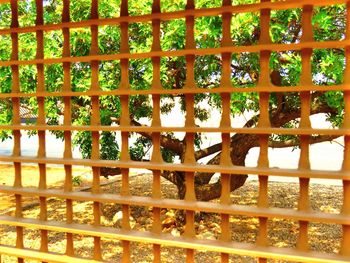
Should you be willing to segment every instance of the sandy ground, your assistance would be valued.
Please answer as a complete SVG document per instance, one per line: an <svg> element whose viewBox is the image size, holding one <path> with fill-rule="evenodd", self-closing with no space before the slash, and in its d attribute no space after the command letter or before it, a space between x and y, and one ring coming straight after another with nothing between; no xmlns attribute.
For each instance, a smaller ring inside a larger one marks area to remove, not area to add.
<svg viewBox="0 0 350 263"><path fill-rule="evenodd" d="M341 226L330 224L310 223L309 230L309 239L310 249L327 253L335 253L339 252L342 233ZM342 188L338 186L313 184L310 188L310 195L311 205L314 210L329 213L339 213L342 202ZM298 223L290 220L271 219L268 223L268 235L269 245L279 247L296 247L298 232ZM294 183L269 182L269 207L276 207L297 209L299 185ZM239 216L230 216L231 234L233 241L252 243L256 241L258 230L258 218ZM197 213L196 218L196 237L200 239L218 239L221 233L220 224L220 215L209 213ZM250 180L242 187L231 194L232 203L253 206L257 206L258 184L256 180ZM147 207L131 207L131 214L133 221L133 229L140 231L149 231L152 226L152 210ZM148 174L133 175L129 178L133 195L151 196L152 188L152 175ZM170 235L177 236L183 234L183 225L174 220L177 211L170 209L162 209L163 232ZM82 224L91 224L93 219L91 202L74 202L74 222ZM119 262L122 252L120 241L103 239L103 258L108 261ZM93 254L92 237L75 235L74 245L76 256L91 258ZM139 243L131 243L132 262L152 262L152 246ZM65 221L65 200L51 199L48 203L48 220ZM171 247L162 247L162 262L185 262L185 250ZM102 211L102 225L118 228L119 224L113 221L113 216L120 210L120 206L113 204L103 204ZM49 252L65 253L65 233L49 232ZM15 246L16 239L15 228L6 226L0 226L0 244ZM26 229L24 239L25 247L36 249L40 247L39 231ZM49 185L55 188L62 188L63 174L61 168L50 168L48 172L50 176ZM196 251L196 262L221 262L219 253ZM23 184L27 186L36 186L37 173L34 167L24 167L25 178ZM167 181L162 180L162 192L164 198L176 198L176 188ZM104 193L118 193L120 189L120 177L114 177L115 182L102 187ZM0 182L11 185L11 166L0 168ZM90 186L88 175L88 170L81 168L77 168L74 173L83 178L82 185L77 188ZM34 205L24 211L24 218L38 218L39 212L39 207ZM231 262L257 262L253 258L231 255ZM14 205L10 196L2 196L3 203L2 212ZM2 256L2 262L16 262L15 258ZM26 200L27 204L36 200Z"/></svg>

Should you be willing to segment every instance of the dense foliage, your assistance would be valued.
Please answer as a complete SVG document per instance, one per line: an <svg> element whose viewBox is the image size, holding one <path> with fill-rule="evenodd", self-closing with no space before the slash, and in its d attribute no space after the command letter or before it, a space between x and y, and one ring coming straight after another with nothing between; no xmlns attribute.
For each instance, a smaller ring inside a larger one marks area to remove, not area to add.
<svg viewBox="0 0 350 263"><path fill-rule="evenodd" d="M288 86L298 85L301 72L301 54L297 51L272 53L270 61L271 80L274 85L286 86L286 92L280 94L272 93L270 97L270 116L272 125L278 127L297 127L300 114L300 101L298 93L288 91ZM231 114L235 116L248 112L253 112L253 118L247 121L246 127L253 127L259 113L258 93L249 92L249 87L255 86L259 78L259 53L244 52L232 55L232 72L231 79L234 87L247 87L247 93L232 93ZM343 49L320 49L313 51L312 62L312 77L315 85L335 85L343 83L345 60ZM345 38L345 4L315 8L312 21L315 41L341 40ZM270 33L272 43L298 43L302 35L301 26L301 9L290 9L271 12ZM232 45L254 45L258 43L260 32L259 12L233 14L231 26ZM341 125L343 116L343 93L338 91L313 92L311 114L325 113L332 124L336 127ZM199 88L214 89L220 85L221 75L221 55L197 56L195 62L196 84ZM195 18L195 39L197 48L219 47L222 36L221 26L222 22L221 16ZM161 61L161 82L164 89L182 89L186 80L186 65L184 57L164 57ZM161 50L174 50L183 49L185 45L185 19L178 19L161 23ZM138 90L150 89L153 77L151 59L130 60L129 67L130 88ZM152 44L152 23L131 23L129 27L129 44L131 53L150 51ZM130 115L133 125L144 123L149 124L152 118L152 103L151 96L138 95L129 97ZM119 25L109 25L99 27L99 50L101 54L113 54L119 52L121 39ZM120 81L120 61L100 61L99 74L100 87L104 90L118 89ZM208 119L211 113L210 108L221 110L220 94L197 94L195 98L195 115L197 124ZM70 29L71 56L89 56L91 41L90 27ZM73 91L87 91L91 86L91 68L89 63L71 63L71 87ZM101 125L111 125L117 122L121 114L120 101L117 96L101 96L100 101ZM245 156L252 147L258 147L258 138L253 135L237 135L232 135L232 143L239 151L231 154L232 162L238 165L244 165ZM162 151L164 160L170 162L181 160L184 152L184 141L170 133L163 134ZM91 113L91 98L86 96L72 97L73 105L73 125L89 125ZM143 134L134 134L130 151L131 158L135 160L148 160L152 145L150 136ZM62 57L63 39L62 32L58 30L44 32L45 44L45 58ZM100 152L103 159L119 159L118 133L114 132L102 132ZM63 68L61 64L45 65L45 83L47 91L61 91L63 83ZM63 114L63 99L59 97L46 97L46 120L49 125L58 125ZM19 58L23 60L34 59L36 54L36 42L35 33L19 34ZM22 92L36 92L36 65L20 66L20 88ZM220 189L219 184L208 184L212 175L197 174L196 179L198 198L207 199L218 197L214 189ZM44 5L44 24L60 23L63 6L61 0L45 0ZM19 26L35 26L35 1L19 1ZM71 1L70 12L71 22L89 19L91 1L87 0ZM196 135L196 159L199 161L210 154L214 157L208 162L217 164L220 157L221 144L201 152L204 138L200 133ZM79 148L84 158L89 158L91 154L91 132L76 132L74 136L74 145ZM120 1L99 0L99 17L107 18L120 16ZM184 96L169 96L161 96L161 113L167 116L179 102L181 110L185 111ZM150 14L152 7L152 0L139 1L133 0L129 2L129 15ZM271 147L298 146L298 137L275 135L270 137ZM11 67L0 67L0 92L4 93L11 92ZM12 119L12 106L10 100L0 100L0 124L10 124ZM0 39L0 60L9 60L11 55L11 37L2 35ZM186 0L162 0L162 12L183 10L186 4ZM8 28L11 23L10 4L0 4L0 28ZM181 172L171 173L164 172L163 176L175 183L182 192L184 176ZM196 0L196 8L220 7L222 0ZM21 98L21 104L35 113L38 111L36 98ZM2 130L0 134L1 140L11 136L11 132ZM199 193L202 186L210 187L211 194ZM234 0L232 4L259 2L252 0ZM246 177L242 175L242 180L236 185L232 184L232 190L243 184ZM316 136L312 142L333 139ZM117 173L117 170L110 169L105 172L109 174ZM61 132L55 132L56 136L63 138Z"/></svg>

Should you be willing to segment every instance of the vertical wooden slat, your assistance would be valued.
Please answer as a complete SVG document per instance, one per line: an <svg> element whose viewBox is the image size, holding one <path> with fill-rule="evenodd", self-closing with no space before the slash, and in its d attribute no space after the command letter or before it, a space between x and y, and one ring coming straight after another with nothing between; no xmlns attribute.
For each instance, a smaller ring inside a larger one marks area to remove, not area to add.
<svg viewBox="0 0 350 263"><path fill-rule="evenodd" d="M71 64L68 62L63 62L63 91L71 91L71 74L70 70ZM72 136L71 131L64 131L64 149L63 158L72 158L72 142L71 138ZM70 33L69 28L65 27L62 29L63 39L63 50L62 57L70 57ZM64 107L64 119L63 121L64 125L71 125L72 114L71 109L71 97L63 97ZM73 178L72 173L72 165L64 164L65 174L65 184L64 191L69 192L73 190L72 181ZM66 254L69 256L74 256L74 249L73 234L70 233L66 233ZM66 23L70 21L70 0L63 0L62 18L62 22ZM66 221L68 224L73 223L73 201L70 199L66 199Z"/></svg>
<svg viewBox="0 0 350 263"><path fill-rule="evenodd" d="M153 152L152 153L151 162L159 163L163 161L161 153L160 136L160 132L153 132L152 135ZM152 57L153 73L152 89L156 90L162 88L160 77L160 57ZM152 51L161 51L160 40L160 29L161 19L152 20L152 34L153 36ZM153 105L152 124L153 127L161 127L160 112L160 95L154 94L152 96ZM161 179L160 181L161 174L161 170L153 170L153 176L152 197L159 199L161 198ZM153 207L153 223L152 232L156 234L160 234L162 230L161 228L160 207ZM158 244L153 244L153 263L161 263L161 246ZM160 0L153 0L152 11L153 14L160 13L161 11L160 4Z"/></svg>
<svg viewBox="0 0 350 263"><path fill-rule="evenodd" d="M220 128L231 127L230 113L231 105L231 93L221 93L222 109ZM220 86L225 87L232 87L231 78L231 53L222 53L222 73ZM221 47L232 46L231 31L231 23L232 13L222 13L222 36ZM228 166L232 165L230 153L230 146L231 144L230 133L221 133L222 141L222 148L220 160L220 165L224 166ZM230 193L231 193L231 174L221 174L221 193L220 202L227 205L231 203ZM230 215L226 214L221 214L221 233L220 240L227 242L231 241ZM229 254L225 253L221 253L221 262L224 263L229 262ZM222 6L231 6L231 0L222 0Z"/></svg>
<svg viewBox="0 0 350 263"><path fill-rule="evenodd" d="M129 96L122 95L124 96L120 96L121 104L121 117L120 126L127 126L130 124L129 109ZM129 69L129 59L121 59L121 76L120 89L129 89L129 77L128 73ZM128 22L124 22L120 24L121 30L121 46L120 53L129 53L129 46L128 39L129 41L128 30ZM121 154L121 160L125 161L130 160L129 151L129 144L128 140L129 134L128 132L121 132L122 143ZM122 187L121 194L126 196L130 195L129 178L129 169L121 169L122 175ZM130 230L129 217L130 213L130 209L128 205L122 205L122 211L123 215L122 224L122 229L126 230ZM122 262L130 262L131 258L130 251L130 242L123 240L122 243L123 249ZM121 3L120 16L129 16L128 7L128 0L122 0Z"/></svg>
<svg viewBox="0 0 350 263"><path fill-rule="evenodd" d="M91 63L91 84L90 91L99 91L99 61L94 59ZM91 125L100 125L100 115L99 96L92 96L91 99L92 110L91 117ZM93 24L90 28L91 32L91 44L90 55L98 55L99 51L98 44L98 26ZM100 136L98 131L93 131L91 135L92 137L92 142L91 159L95 160L99 160L100 154L99 146L99 142ZM100 167L94 167L93 165L92 170L93 177L92 188L92 194L100 194ZM101 242L101 238L94 236L94 260L102 260ZM100 202L93 201L93 205L94 225L99 226L101 222ZM91 19L98 19L98 0L91 0Z"/></svg>
<svg viewBox="0 0 350 263"><path fill-rule="evenodd" d="M346 256L350 256L350 225L343 225L342 228L343 232L341 245L340 254ZM343 180L343 200L342 213L350 217L350 181ZM350 171L350 136L345 134L344 139L344 153L343 160L342 171ZM348 129L350 128L350 91L347 89L344 93L344 117L343 128ZM344 84L350 85L350 65L349 67L350 59L350 46L345 47L345 55L346 67L344 73ZM350 40L350 0L346 7L346 22L347 24L346 29L346 39Z"/></svg>
<svg viewBox="0 0 350 263"><path fill-rule="evenodd" d="M260 73L258 85L259 86L269 87L271 85L270 78L270 72L269 63L271 51L267 50L260 51ZM269 116L269 92L260 92L259 97L260 114L259 116L258 127L262 127L267 128L271 126ZM261 44L270 44L271 42L269 31L270 17L271 9L262 9L260 12L260 30L261 30L259 42ZM258 162L258 167L265 168L269 166L268 153L268 145L269 135L263 134L259 136L259 140L260 150ZM258 207L268 207L268 176L263 175L259 175L259 186ZM257 239L257 244L261 246L268 246L267 227L267 217L259 217L259 231ZM261 263L267 262L267 258L258 258L258 262ZM262 2L270 2L270 0L262 0Z"/></svg>
<svg viewBox="0 0 350 263"><path fill-rule="evenodd" d="M20 92L19 73L19 69L18 65L11 66L12 82L12 93ZM18 4L17 0L11 0L11 11L12 15L11 24L11 29L15 29L19 27L18 18ZM21 139L20 141L21 134L20 130L13 130L14 142L13 153L13 157L17 157L21 155ZM14 97L12 98L13 112L13 125L20 124L20 99ZM18 33L12 32L11 35L12 49L11 60L18 60L18 53L19 49L18 42ZM22 181L21 162L14 162L15 176L14 183L14 187L22 187ZM16 248L24 248L23 235L23 227L16 227ZM22 215L22 196L17 194L15 195L16 209L15 216L21 219ZM19 263L24 263L24 258L16 258Z"/></svg>
<svg viewBox="0 0 350 263"><path fill-rule="evenodd" d="M301 49L302 65L302 72L300 84L303 85L312 85L311 68L311 63L312 49ZM311 128L310 118L311 100L311 95L309 91L300 93L301 105L301 111L300 128ZM313 41L313 34L311 20L312 18L313 6L304 6L302 16L302 31L303 33L301 41ZM306 171L310 169L309 154L309 143L310 137L307 135L300 135L300 150L299 169L306 170ZM307 211L309 208L309 178L299 178L300 191L299 198L298 209L302 211ZM308 250L308 221L299 221L299 233L297 245L298 249L304 251Z"/></svg>
<svg viewBox="0 0 350 263"><path fill-rule="evenodd" d="M194 75L194 71L195 55L185 55L186 63L186 80L185 84L184 89L192 88L196 87ZM194 133L186 132L185 137L185 143L186 147L185 152L183 163L188 164L195 163L194 146L194 139L195 135ZM185 126L188 127L192 127L195 125L194 120L194 94L185 94L186 113ZM185 48L188 49L195 48L194 30L194 26L195 20L194 16L186 16L186 41ZM196 199L194 185L194 172L185 172L185 189L186 187L185 200L188 201L192 201ZM184 236L191 237L195 236L194 225L194 211L186 210L186 223ZM186 262L194 262L194 255L195 251L192 249L186 249ZM187 0L186 6L186 10L191 10L195 8L194 0Z"/></svg>
<svg viewBox="0 0 350 263"><path fill-rule="evenodd" d="M36 49L36 59L44 59L44 34L42 30L37 30L36 33L37 48ZM45 91L45 87L44 64L39 63L36 65L37 69L37 92L41 92ZM45 98L37 96L38 110L38 117L37 121L38 125L45 125ZM46 155L46 140L45 131L38 131L38 135L39 145L37 157L44 158ZM40 176L38 189L47 189L46 170L46 163L39 163L39 174ZM36 0L36 25L38 26L43 25L43 2L40 0ZM40 219L46 222L47 218L47 202L46 197L39 197L40 209ZM40 252L48 252L48 230L41 230L41 241Z"/></svg>

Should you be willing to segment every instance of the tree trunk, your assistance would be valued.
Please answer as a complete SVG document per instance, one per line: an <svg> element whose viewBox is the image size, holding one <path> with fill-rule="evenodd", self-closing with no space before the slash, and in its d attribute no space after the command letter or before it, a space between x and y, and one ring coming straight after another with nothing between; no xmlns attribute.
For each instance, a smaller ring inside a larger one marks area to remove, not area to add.
<svg viewBox="0 0 350 263"><path fill-rule="evenodd" d="M213 183L209 183L214 173L195 173L195 189L196 199L200 201L207 201L215 199L220 198L221 194L221 182L220 177L217 182ZM237 134L232 137L231 142L231 154L230 156L233 164L239 166L245 166L245 160L246 156L251 148L257 145L258 137L257 135L245 134ZM245 174L232 174L230 178L230 186L231 191L233 191L244 185L245 182L248 176ZM181 184L176 184L178 189L178 195L180 199L184 199L186 192L185 178L183 176L183 180L179 183ZM210 160L208 164L216 165L220 165L220 159L221 153L219 153Z"/></svg>

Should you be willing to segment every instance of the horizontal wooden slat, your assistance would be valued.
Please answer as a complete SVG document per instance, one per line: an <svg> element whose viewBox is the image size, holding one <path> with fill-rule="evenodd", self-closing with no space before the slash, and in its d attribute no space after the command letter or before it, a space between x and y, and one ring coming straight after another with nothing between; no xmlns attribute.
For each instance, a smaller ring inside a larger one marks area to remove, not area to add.
<svg viewBox="0 0 350 263"><path fill-rule="evenodd" d="M328 41L318 42L314 41L291 44L261 44L246 46L233 46L212 48L194 49L173 50L167 51L154 51L139 53L122 53L103 55L92 55L76 57L44 58L46 59L16 60L0 61L0 66L7 66L18 65L22 66L26 65L45 64L56 64L68 62L73 63L81 62L102 61L128 59L143 59L155 57L175 57L189 55L203 56L208 55L218 55L222 53L238 53L247 52L256 53L265 50L276 51L282 51L299 50L311 47L315 49L344 48L350 45L350 40L343 40L339 41Z"/></svg>
<svg viewBox="0 0 350 263"><path fill-rule="evenodd" d="M107 227L76 224L68 224L60 222L50 221L42 221L34 219L20 219L7 216L0 216L0 224L3 224L33 229L41 229L50 231L63 232L75 234L101 237L136 242L157 244L182 248L187 248L199 250L206 250L223 253L233 253L239 255L246 256L261 257L279 260L280 259L301 262L328 263L344 263L350 261L350 257L312 252L302 252L294 249L270 247L260 247L256 245L244 243L224 242L216 240L200 240L192 238L180 237L174 237L169 234L157 234L146 232L118 230L111 231L111 228ZM5 250L3 246L0 246L0 253Z"/></svg>
<svg viewBox="0 0 350 263"><path fill-rule="evenodd" d="M29 249L18 249L18 248L1 245L0 246L0 254L28 259L35 260L39 260L43 262L62 263L93 263L102 262L100 261L96 261L96 260L74 257L67 256L63 254L46 253L35 250Z"/></svg>
<svg viewBox="0 0 350 263"><path fill-rule="evenodd" d="M188 126L180 127L147 126L102 126L98 125L82 126L54 125L0 125L0 130L31 130L62 131L112 131L145 132L196 132L219 133L217 132L228 133L253 134L272 134L295 135L332 135L337 136L350 135L350 129L343 128L337 129L323 129L301 128L275 128L267 127L245 128L223 127L192 127Z"/></svg>
<svg viewBox="0 0 350 263"><path fill-rule="evenodd" d="M258 167L233 166L213 165L203 165L198 163L192 164L182 164L159 162L146 162L130 161L108 160L77 159L73 158L51 158L47 157L45 158L21 156L2 156L0 158L0 162L36 163L70 165L77 165L101 167L108 167L131 168L141 169L158 170L180 171L191 172L208 172L230 174L253 174L262 175L281 176L292 177L309 178L332 179L344 180L349 181L350 179L350 171L337 171L297 169L268 168Z"/></svg>
<svg viewBox="0 0 350 263"><path fill-rule="evenodd" d="M298 221L298 220L323 223L350 225L350 216L341 214L325 213L310 211L301 211L283 208L263 208L241 205L228 205L217 203L198 201L190 201L171 199L158 199L149 197L137 196L124 196L117 194L98 194L98 195L87 192L65 192L61 190L45 190L34 188L21 188L6 186L0 186L0 193L9 194L16 194L25 196L44 197L48 198L67 199L78 201L88 201L106 203L113 203L139 206L167 208L185 210L201 211L211 213L247 216L253 217L257 217L261 216L271 218L285 219Z"/></svg>
<svg viewBox="0 0 350 263"><path fill-rule="evenodd" d="M105 90L101 90L93 91L89 90L85 91L76 91L42 92L22 93L24 92L0 93L0 99L28 97L67 97L90 96L111 96L134 95L148 95L157 94L162 95L197 94L201 94L206 93L210 94L215 93L239 93L262 92L290 92L313 91L345 91L350 90L350 84L342 84L340 85L334 85L326 86L314 85L292 86L270 86L244 87L221 87L209 89L199 88L173 89L160 89L138 90L125 89Z"/></svg>
<svg viewBox="0 0 350 263"><path fill-rule="evenodd" d="M5 29L0 29L0 35L10 34L11 32L18 33L24 33L35 32L38 30L46 31L55 30L59 30L63 28L70 28L89 27L93 25L116 25L125 22L129 23L144 22L149 22L156 19L160 19L162 21L184 18L190 16L198 17L211 16L217 16L223 13L233 13L256 12L263 9L280 10L295 8L300 8L305 5L322 6L326 6L336 4L343 4L347 3L347 0L300 0L298 1L290 0L288 1L278 1L270 3L266 2L253 4L245 4L234 6L229 6L214 8L207 8L187 10L171 12L158 13L134 16L125 16L113 18L99 19L92 19L76 22L70 22L55 24L51 24L34 26L17 28ZM10 1L4 0L0 0L4 3Z"/></svg>

